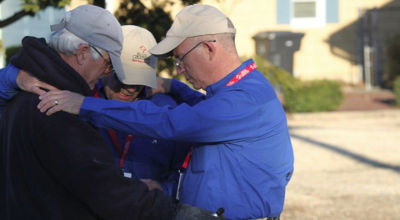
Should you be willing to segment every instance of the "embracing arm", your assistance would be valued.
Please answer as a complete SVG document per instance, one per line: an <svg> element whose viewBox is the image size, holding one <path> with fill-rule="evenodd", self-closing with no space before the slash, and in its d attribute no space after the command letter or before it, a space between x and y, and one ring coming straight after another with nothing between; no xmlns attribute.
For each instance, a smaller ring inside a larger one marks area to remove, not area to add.
<svg viewBox="0 0 400 220"><path fill-rule="evenodd" d="M190 88L190 87L183 83L175 79L171 79L158 77L157 80L157 87L156 89L152 89L152 93L153 95L157 93L167 93L173 97L178 103L186 103L189 105L194 105L196 104L205 98L204 94L201 93Z"/></svg>
<svg viewBox="0 0 400 220"><path fill-rule="evenodd" d="M187 104L192 106L205 99L205 95L199 92L192 89L187 85L177 80L173 79L171 81L171 85L169 93L179 102L183 103L187 103Z"/></svg>
<svg viewBox="0 0 400 220"><path fill-rule="evenodd" d="M2 111L8 100L9 100L13 97L18 93L18 88L16 80L18 73L19 69L12 65L8 65L8 66L0 70L0 112L3 112Z"/></svg>
<svg viewBox="0 0 400 220"><path fill-rule="evenodd" d="M40 95L46 92L46 90L55 90L56 88L48 84L43 82L32 76L28 73L24 71L19 69L10 63L9 65L4 68L0 70L0 114L4 107L10 99L12 99L20 90L20 89Z"/></svg>

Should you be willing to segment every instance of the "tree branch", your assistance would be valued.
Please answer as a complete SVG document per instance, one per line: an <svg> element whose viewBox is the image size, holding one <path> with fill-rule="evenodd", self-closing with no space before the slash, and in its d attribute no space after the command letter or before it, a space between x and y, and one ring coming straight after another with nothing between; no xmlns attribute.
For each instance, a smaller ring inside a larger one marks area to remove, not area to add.
<svg viewBox="0 0 400 220"><path fill-rule="evenodd" d="M24 17L24 16L29 15L33 16L36 13L32 12L27 12L23 10L22 10L18 12L17 12L13 15L3 20L0 20L0 28L3 28L16 21Z"/></svg>

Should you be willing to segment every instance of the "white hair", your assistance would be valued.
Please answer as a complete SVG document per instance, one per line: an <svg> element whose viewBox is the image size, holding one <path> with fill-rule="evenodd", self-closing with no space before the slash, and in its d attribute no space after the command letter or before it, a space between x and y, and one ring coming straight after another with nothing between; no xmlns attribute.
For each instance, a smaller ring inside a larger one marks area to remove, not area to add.
<svg viewBox="0 0 400 220"><path fill-rule="evenodd" d="M76 54L76 50L78 49L81 44L86 44L90 46L91 53L92 57L96 60L100 58L100 56L93 48L94 46L83 40L77 36L65 29L62 29L62 30L54 32L51 35L49 44L52 48L61 53L68 55ZM99 52L103 54L105 51L97 47L96 48Z"/></svg>

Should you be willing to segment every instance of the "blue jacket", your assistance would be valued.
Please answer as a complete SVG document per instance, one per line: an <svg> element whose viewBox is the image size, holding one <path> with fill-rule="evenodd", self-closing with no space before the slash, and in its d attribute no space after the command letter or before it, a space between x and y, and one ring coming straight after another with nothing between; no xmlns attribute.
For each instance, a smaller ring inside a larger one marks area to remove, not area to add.
<svg viewBox="0 0 400 220"><path fill-rule="evenodd" d="M164 193L169 195L175 199L177 185L179 176L178 171L181 167L191 145L188 144L147 137L138 136L134 136L128 149L129 149L123 162L123 170L125 174L130 174L132 178L141 179L139 178L154 179L161 183ZM148 99L158 106L166 106L175 107L176 103L170 96L163 94L155 94ZM100 128L99 130L103 137L105 137L112 148L117 165L120 166L120 159L121 157L115 145L108 129ZM118 143L122 151L124 150L124 145L129 134L117 131ZM99 93L99 97L106 98L106 97L101 80L96 84L96 88Z"/></svg>
<svg viewBox="0 0 400 220"><path fill-rule="evenodd" d="M6 67L2 69L0 69L0 116L2 112L6 105L8 100L9 100L19 92L18 87L16 83L16 79L19 69L13 65L11 64Z"/></svg>
<svg viewBox="0 0 400 220"><path fill-rule="evenodd" d="M173 81L172 92L183 98L197 97L196 101L190 101L183 103L172 109L166 106L160 107L149 101L145 100L128 103L111 100L106 100L86 97L80 111L80 117L85 120L89 120L97 126L118 130L137 135L146 135L158 138L194 143L192 157L184 179L181 195L182 202L214 211L221 207L225 209L224 215L230 219L242 219L272 217L279 215L283 208L286 186L292 175L294 158L285 113L272 87L266 78L257 70L253 71L232 86L225 86L237 73L254 61L248 60L224 78L206 88L207 95L201 99L196 91L191 94L181 94L177 89L177 81Z"/></svg>

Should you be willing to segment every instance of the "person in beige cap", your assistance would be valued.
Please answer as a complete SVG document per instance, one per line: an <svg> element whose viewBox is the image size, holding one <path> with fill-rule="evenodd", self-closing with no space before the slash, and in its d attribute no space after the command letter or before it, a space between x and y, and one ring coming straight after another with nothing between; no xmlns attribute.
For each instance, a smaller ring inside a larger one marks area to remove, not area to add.
<svg viewBox="0 0 400 220"><path fill-rule="evenodd" d="M40 96L42 100L38 107L49 116L61 110L76 114L82 119L101 127L116 129L138 135L145 135L157 138L189 142L193 144L192 154L178 195L182 202L212 211L225 209L224 215L229 219L255 219L259 218L278 219L283 208L286 186L290 180L293 172L293 152L284 110L271 85L262 73L258 71L253 60L241 61L237 53L234 40L236 31L230 19L215 7L200 4L185 7L177 15L164 40L149 50L153 54L159 56L174 56L177 72L184 75L195 89L205 89L206 96L192 90L175 80L160 80L161 90L180 98L183 103L174 108L164 108L145 101L114 103L113 107L108 106L112 101L87 97L66 91L51 91ZM65 105L54 105L53 99L62 100Z"/></svg>
<svg viewBox="0 0 400 220"><path fill-rule="evenodd" d="M93 125L65 112L60 112L49 117L42 114L37 108L39 100L37 94L21 91L7 105L0 120L0 157L2 162L0 166L0 219L187 219L192 217L196 219L215 219L210 212L172 201L170 197L157 190L149 191L147 185L141 181L124 177L115 162L108 144ZM92 90L100 77L110 74L113 68L120 77L125 74L120 57L123 41L122 33L120 25L110 12L96 6L84 5L66 13L61 23L52 27L54 31L47 46L45 40L32 37L25 37L22 42L22 49L11 61L15 67L25 70L41 81L43 86L51 84L60 89L67 90L86 96L93 96ZM52 104L62 104L56 98Z"/></svg>
<svg viewBox="0 0 400 220"><path fill-rule="evenodd" d="M161 189L166 194L175 197L179 174L178 172L184 160L190 146L188 144L152 138L136 136L104 128L99 131L112 147L113 153L118 166L122 169L123 175L128 178L144 179L151 189L155 187ZM158 106L175 107L177 104L171 97L165 94L159 93L152 95L150 90L157 87L156 72L157 58L149 53L148 50L157 44L153 35L146 29L133 25L123 25L122 29L124 37L124 45L121 56L122 63L124 70L124 74L112 73L108 76L103 78L96 84L95 91L95 96L102 98L129 102L141 100L148 100ZM109 106L114 105L109 102Z"/></svg>

